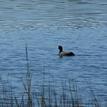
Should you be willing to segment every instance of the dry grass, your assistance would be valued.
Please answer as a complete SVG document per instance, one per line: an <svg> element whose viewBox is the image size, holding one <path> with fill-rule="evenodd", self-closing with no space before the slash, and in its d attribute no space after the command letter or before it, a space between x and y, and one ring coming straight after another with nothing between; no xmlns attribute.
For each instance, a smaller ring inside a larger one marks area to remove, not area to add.
<svg viewBox="0 0 107 107"><path fill-rule="evenodd" d="M94 95L92 91L92 102L88 104L83 103L83 101L81 97L79 96L78 92L77 87L74 83L74 81L70 80L66 86L64 85L63 84L61 88L60 86L60 92L55 89L57 88L53 85L46 86L41 85L41 90L38 94L37 92L34 96L33 94L30 82L31 78L29 81L29 83L27 80L26 83L25 82L23 86L24 86L24 94L19 98L15 97L13 93L12 95L12 91L10 91L2 90L3 97L2 95L0 98L0 107L101 107L97 99ZM6 86L5 89L7 88Z"/></svg>

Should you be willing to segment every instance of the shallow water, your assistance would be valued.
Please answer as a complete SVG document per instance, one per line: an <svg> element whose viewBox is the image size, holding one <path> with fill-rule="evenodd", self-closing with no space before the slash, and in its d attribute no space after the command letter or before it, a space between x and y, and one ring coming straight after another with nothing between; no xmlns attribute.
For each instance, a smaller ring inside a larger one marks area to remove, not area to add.
<svg viewBox="0 0 107 107"><path fill-rule="evenodd" d="M0 72L1 80L8 80L10 84L11 84L17 89L21 87L22 79L26 72L25 48L25 44L28 43L28 48L30 64L30 68L32 73L33 83L34 86L40 84L43 80L43 76L44 72L46 81L53 80L57 82L62 80L75 79L78 83L82 93L84 88L84 93L88 91L88 87L92 87L94 91L96 96L103 102L107 102L107 55L107 12L107 1L105 0L46 0L48 1L40 0L0 0ZM57 55L58 51L57 46L59 45L63 45L65 50L71 50L77 55L74 57L67 57L59 58Z"/></svg>

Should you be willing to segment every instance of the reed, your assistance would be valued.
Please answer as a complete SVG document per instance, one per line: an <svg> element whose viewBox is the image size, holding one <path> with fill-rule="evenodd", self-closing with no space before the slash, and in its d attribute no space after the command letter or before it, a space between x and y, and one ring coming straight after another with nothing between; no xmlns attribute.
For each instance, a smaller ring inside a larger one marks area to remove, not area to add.
<svg viewBox="0 0 107 107"><path fill-rule="evenodd" d="M67 82L66 83L66 84L62 82L62 84L60 88L60 92L59 89L58 91L56 86L51 84L50 82L49 85L41 85L41 90L38 94L32 95L33 92L32 91L31 80L33 79L26 79L24 84L23 82L24 90L24 94L21 95L20 98L15 96L12 91L8 90L8 91L4 89L7 89L7 87L2 86L3 90L2 88L1 92L3 95L4 96L0 96L0 107L101 107L97 98L94 94L95 93L91 90L92 97L92 101L93 101L90 105L90 103L86 105L87 104L83 103L83 99L79 96L80 92L79 94L78 89L76 83L74 81L70 80ZM34 99L33 97L34 95ZM35 101L36 99L36 103Z"/></svg>

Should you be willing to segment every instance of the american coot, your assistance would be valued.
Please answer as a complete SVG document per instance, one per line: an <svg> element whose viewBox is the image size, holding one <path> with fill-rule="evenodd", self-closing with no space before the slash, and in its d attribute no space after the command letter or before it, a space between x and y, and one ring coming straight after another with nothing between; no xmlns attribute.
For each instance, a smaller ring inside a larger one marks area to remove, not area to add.
<svg viewBox="0 0 107 107"><path fill-rule="evenodd" d="M58 47L59 51L59 55L60 57L67 56L74 56L76 55L72 52L63 51L63 47L59 45Z"/></svg>

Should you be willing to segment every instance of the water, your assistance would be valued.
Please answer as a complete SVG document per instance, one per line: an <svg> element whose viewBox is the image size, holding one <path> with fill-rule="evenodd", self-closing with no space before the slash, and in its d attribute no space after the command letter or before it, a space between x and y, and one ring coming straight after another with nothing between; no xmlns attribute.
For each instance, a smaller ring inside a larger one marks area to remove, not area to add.
<svg viewBox="0 0 107 107"><path fill-rule="evenodd" d="M54 78L56 82L69 79L75 79L78 83L81 92L84 93L88 91L88 87L92 87L94 91L96 96L103 102L107 102L107 55L107 12L107 1L105 0L46 0L48 1L40 0L0 0L0 76L1 80L8 80L10 84L12 84L16 89L20 89L22 83L22 79L26 72L25 49L25 44L28 43L28 48L30 64L30 68L33 76L33 86L37 85L43 81L43 73L45 73L45 79L50 81ZM65 57L61 59L57 56L58 51L57 46L59 45L63 45L65 50L71 50L77 55L74 57ZM84 88L84 92L82 91Z"/></svg>

